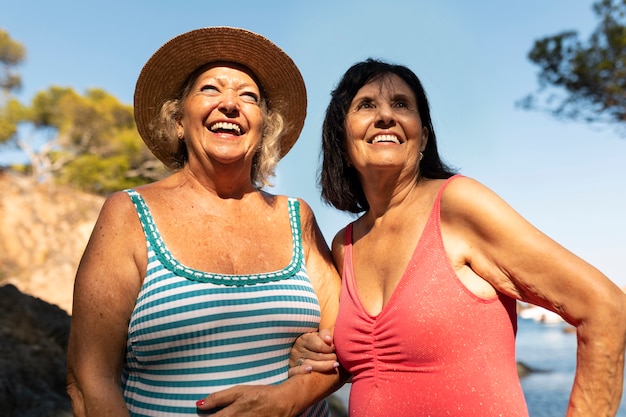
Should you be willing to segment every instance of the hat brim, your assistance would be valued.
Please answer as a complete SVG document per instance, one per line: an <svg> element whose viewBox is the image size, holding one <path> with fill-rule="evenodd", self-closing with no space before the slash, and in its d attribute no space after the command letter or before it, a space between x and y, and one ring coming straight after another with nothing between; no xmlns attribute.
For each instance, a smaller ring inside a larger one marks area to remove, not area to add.
<svg viewBox="0 0 626 417"><path fill-rule="evenodd" d="M307 103L305 83L298 68L289 56L267 38L244 29L229 27L209 27L194 30L174 37L158 49L145 64L138 78L134 96L134 107L135 119L138 131L143 140L159 159L165 162L170 155L158 152L151 135L150 126L157 117L164 102L171 99L176 99L185 81L190 74L201 66L217 61L238 63L253 72L266 96L268 108L281 114L285 122L281 143L280 156L285 156L297 140L304 125Z"/></svg>

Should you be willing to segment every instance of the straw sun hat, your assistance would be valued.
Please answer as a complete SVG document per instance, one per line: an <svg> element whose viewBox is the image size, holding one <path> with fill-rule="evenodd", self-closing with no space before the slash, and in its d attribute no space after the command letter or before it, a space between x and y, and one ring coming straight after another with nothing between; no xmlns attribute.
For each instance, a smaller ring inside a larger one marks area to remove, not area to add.
<svg viewBox="0 0 626 417"><path fill-rule="evenodd" d="M135 89L134 102L135 120L139 134L156 157L167 164L176 152L170 145L156 143L150 127L159 114L161 106L166 100L176 99L184 82L191 73L202 65L217 61L237 63L246 67L253 72L259 83L269 108L281 114L286 122L281 142L281 158L289 151L296 141L302 129L305 119L307 102L305 85L300 72L290 57L272 42L260 35L240 28L224 27L209 27L190 31L173 38L160 47L147 62L140 73Z"/></svg>

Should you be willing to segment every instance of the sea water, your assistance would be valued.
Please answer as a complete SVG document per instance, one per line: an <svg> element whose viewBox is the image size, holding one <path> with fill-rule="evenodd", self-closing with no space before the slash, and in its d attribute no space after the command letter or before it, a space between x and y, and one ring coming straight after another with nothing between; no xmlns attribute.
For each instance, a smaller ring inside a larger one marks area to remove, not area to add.
<svg viewBox="0 0 626 417"><path fill-rule="evenodd" d="M564 417L566 410L575 374L577 345L576 334L564 323L548 324L538 323L529 319L518 319L518 333L516 346L517 360L539 371L531 373L521 379L522 385L531 417ZM617 417L626 417L626 402L622 401Z"/></svg>
<svg viewBox="0 0 626 417"><path fill-rule="evenodd" d="M537 371L521 378L521 383L528 406L530 417L565 417L568 401L574 378L576 361L576 334L568 331L568 326L564 323L546 324L520 318L518 322L518 332L516 344L517 360ZM347 408L349 392L349 383L336 393L342 400ZM626 417L626 398L623 398L617 417Z"/></svg>

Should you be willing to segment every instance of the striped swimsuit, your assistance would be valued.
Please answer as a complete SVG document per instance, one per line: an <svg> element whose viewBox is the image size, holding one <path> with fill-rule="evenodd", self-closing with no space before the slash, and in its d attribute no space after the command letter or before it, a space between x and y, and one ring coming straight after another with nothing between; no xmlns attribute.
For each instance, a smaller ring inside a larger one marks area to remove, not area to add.
<svg viewBox="0 0 626 417"><path fill-rule="evenodd" d="M298 202L290 197L288 204L293 243L292 259L285 269L268 273L244 275L223 275L194 270L183 265L172 256L165 244L141 195L132 190L126 190L135 206L147 239L148 261L147 272L129 323L126 355L122 375L122 389L131 416L182 416L199 415L195 402L209 394L236 385L265 385L281 383L287 378L289 353L293 343L300 334L317 330L320 318L320 305L306 271L303 255ZM324 400L305 411L302 416L330 416L328 405Z"/></svg>

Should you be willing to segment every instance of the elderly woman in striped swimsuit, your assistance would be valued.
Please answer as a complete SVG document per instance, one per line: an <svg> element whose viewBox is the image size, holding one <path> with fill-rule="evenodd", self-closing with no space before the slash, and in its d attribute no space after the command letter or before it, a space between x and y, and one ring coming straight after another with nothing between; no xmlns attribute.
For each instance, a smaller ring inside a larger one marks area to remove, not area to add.
<svg viewBox="0 0 626 417"><path fill-rule="evenodd" d="M300 199L270 194L262 190L280 158L286 154L298 138L306 113L306 89L298 68L284 52L264 37L240 28L214 27L190 31L169 41L153 54L140 73L135 92L135 117L139 133L150 149L173 173L160 181L112 194L104 204L77 272L68 359L68 389L76 416L192 416L214 412L216 416L330 416L324 397L339 385L338 371L287 378L289 353L294 340L302 333L333 326L338 306L339 280L329 251L309 206Z"/></svg>

